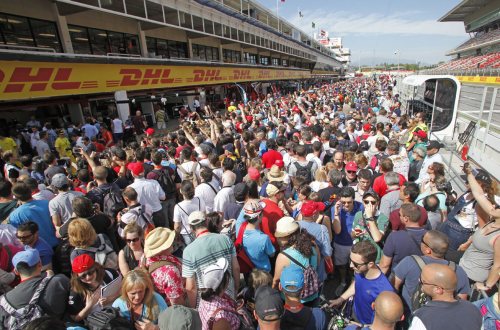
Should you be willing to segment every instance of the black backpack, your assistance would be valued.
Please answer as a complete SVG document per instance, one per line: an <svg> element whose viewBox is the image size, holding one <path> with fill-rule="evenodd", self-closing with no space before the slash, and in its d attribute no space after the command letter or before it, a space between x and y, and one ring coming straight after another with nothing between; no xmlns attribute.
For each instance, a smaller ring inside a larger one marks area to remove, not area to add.
<svg viewBox="0 0 500 330"><path fill-rule="evenodd" d="M161 171L154 169L152 172L158 175L158 182L165 193L165 195L171 197L169 196L175 195L176 191L175 184L172 178L169 173L168 169L163 169L163 171Z"/></svg>
<svg viewBox="0 0 500 330"><path fill-rule="evenodd" d="M72 266L70 257L72 252L75 248L70 244L68 238L60 242L56 248L54 256L54 262L55 268L59 270L59 272L71 278Z"/></svg>
<svg viewBox="0 0 500 330"><path fill-rule="evenodd" d="M135 330L134 324L120 313L119 309L111 307L104 307L102 310L90 313L85 319L85 326L90 330Z"/></svg>
<svg viewBox="0 0 500 330"><path fill-rule="evenodd" d="M351 144L351 142L350 140L342 139L344 140L339 140L339 143L338 150L340 150L344 152L349 151L349 148Z"/></svg>
<svg viewBox="0 0 500 330"><path fill-rule="evenodd" d="M236 161L236 165L235 168L240 171L241 175L244 176L247 174L247 168L245 162L240 159L242 158L240 158Z"/></svg>
<svg viewBox="0 0 500 330"><path fill-rule="evenodd" d="M432 300L431 297L424 293L422 289L422 283L419 281L417 285L413 294L409 294L411 298L411 304L412 312L414 312L427 303L427 302ZM419 266L421 273L426 264L422 257L417 255L412 255L412 257ZM456 274L456 265L453 261L449 261L448 265Z"/></svg>
<svg viewBox="0 0 500 330"><path fill-rule="evenodd" d="M281 321L281 329L292 330L305 330L312 314L312 308L305 306L304 306L302 310L302 312L299 318L298 319L294 319L290 317L287 317L287 314L285 313Z"/></svg>
<svg viewBox="0 0 500 330"><path fill-rule="evenodd" d="M122 210L127 207L126 203L124 202L123 198L120 193L120 189L113 184L115 183L111 183L109 191L107 193L102 190L98 187L94 188L103 198L103 210L101 210L103 213L112 219L116 219L117 214Z"/></svg>
<svg viewBox="0 0 500 330"><path fill-rule="evenodd" d="M294 164L296 168L296 176L301 176L305 177L307 185L308 183L309 185L312 181L312 174L311 172L312 166L315 164L311 161L310 160L306 166L302 166L297 163L299 162L295 162Z"/></svg>

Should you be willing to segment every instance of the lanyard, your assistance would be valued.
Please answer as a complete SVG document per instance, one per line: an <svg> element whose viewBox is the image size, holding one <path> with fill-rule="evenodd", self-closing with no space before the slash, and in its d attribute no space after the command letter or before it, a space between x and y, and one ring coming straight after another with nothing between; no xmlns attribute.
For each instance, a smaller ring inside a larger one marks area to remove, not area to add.
<svg viewBox="0 0 500 330"><path fill-rule="evenodd" d="M295 306L285 305L285 309L290 310L298 310L303 308L303 304L298 305L300 306Z"/></svg>
<svg viewBox="0 0 500 330"><path fill-rule="evenodd" d="M209 230L205 230L203 231L198 234L197 233L197 238L201 235L205 233L209 232Z"/></svg>

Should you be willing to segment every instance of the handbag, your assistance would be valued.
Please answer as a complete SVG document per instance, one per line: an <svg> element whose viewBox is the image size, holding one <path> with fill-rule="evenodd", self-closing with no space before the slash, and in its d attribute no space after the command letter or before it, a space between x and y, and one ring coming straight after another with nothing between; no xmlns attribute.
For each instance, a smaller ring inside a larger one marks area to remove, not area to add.
<svg viewBox="0 0 500 330"><path fill-rule="evenodd" d="M253 263L248 256L243 248L242 241L243 243L243 236L246 226L247 228L248 222L244 222L240 227L236 241L234 245L236 249L238 263L240 267L240 271L243 275L248 273L255 267Z"/></svg>

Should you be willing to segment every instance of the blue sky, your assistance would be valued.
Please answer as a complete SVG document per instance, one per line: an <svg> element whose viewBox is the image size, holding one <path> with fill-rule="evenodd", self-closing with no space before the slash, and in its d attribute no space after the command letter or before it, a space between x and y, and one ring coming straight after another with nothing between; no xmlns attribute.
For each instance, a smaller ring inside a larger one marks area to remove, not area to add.
<svg viewBox="0 0 500 330"><path fill-rule="evenodd" d="M361 49L361 62L370 62L375 48L375 58L393 59L396 64L398 59L394 52L400 49L401 58L415 63L417 59L422 62L432 64L450 59L445 53L467 39L468 35L465 31L463 22L451 22L441 23L436 21L458 4L461 0L426 0L408 1L383 0L379 1L359 0L342 1L334 0L310 0L306 1L294 0L279 1L279 10L280 16L307 33L311 34L311 22L315 23L316 27L329 32L329 37L343 37L343 47L350 47L352 65L358 66L359 53ZM276 1L270 0L258 0L270 9L276 12ZM298 12L299 6L304 17L299 19Z"/></svg>

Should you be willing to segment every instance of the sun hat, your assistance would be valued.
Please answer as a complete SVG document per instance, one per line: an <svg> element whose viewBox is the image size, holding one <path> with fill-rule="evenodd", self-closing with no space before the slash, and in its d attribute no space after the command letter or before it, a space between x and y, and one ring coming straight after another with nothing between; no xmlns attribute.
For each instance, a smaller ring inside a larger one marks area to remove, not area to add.
<svg viewBox="0 0 500 330"><path fill-rule="evenodd" d="M227 270L229 265L228 261L224 258L219 258L216 263L208 267L203 271L202 278L202 288L208 289L209 288L215 290L219 287L223 279L224 274Z"/></svg>
<svg viewBox="0 0 500 330"><path fill-rule="evenodd" d="M300 227L298 223L291 217L282 217L276 224L275 238L276 237L285 237L290 235L300 229Z"/></svg>
<svg viewBox="0 0 500 330"><path fill-rule="evenodd" d="M167 249L171 247L174 241L175 237L175 232L167 228L156 228L150 232L146 237L144 247L144 255L148 258L154 256Z"/></svg>
<svg viewBox="0 0 500 330"><path fill-rule="evenodd" d="M280 182L284 180L286 176L286 172L280 170L280 169L277 165L273 165L270 170L266 173L266 177L267 177L269 181L280 181Z"/></svg>

